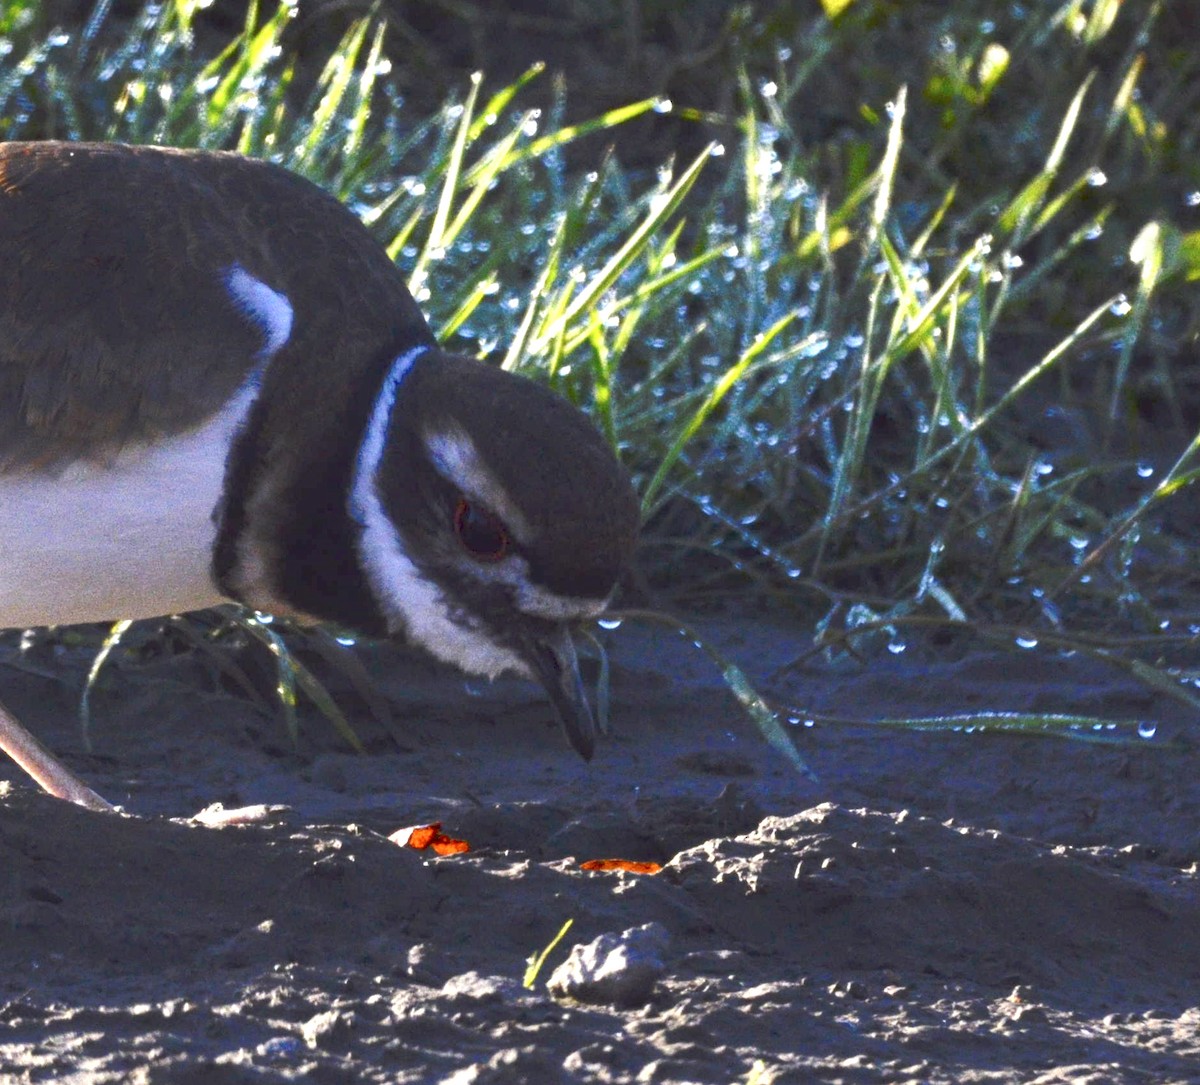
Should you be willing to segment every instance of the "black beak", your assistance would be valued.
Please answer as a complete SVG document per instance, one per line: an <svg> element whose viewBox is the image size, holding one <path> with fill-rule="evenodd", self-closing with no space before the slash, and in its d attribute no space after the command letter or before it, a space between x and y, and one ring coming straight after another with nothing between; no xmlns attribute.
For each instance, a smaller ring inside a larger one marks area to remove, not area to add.
<svg viewBox="0 0 1200 1085"><path fill-rule="evenodd" d="M544 687L559 716L565 734L572 747L586 760L591 761L595 747L597 730L580 674L578 660L570 630L567 626L559 626L549 632L535 636L530 640L526 655L533 675Z"/></svg>

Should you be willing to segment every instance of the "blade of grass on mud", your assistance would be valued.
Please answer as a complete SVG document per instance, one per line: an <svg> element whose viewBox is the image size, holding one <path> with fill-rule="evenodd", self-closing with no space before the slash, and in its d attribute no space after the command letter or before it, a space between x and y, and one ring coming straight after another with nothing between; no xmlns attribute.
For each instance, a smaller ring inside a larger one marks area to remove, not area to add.
<svg viewBox="0 0 1200 1085"><path fill-rule="evenodd" d="M1057 738L1080 742L1124 746L1136 746L1164 749L1170 748L1170 744L1154 741L1157 730L1155 725L1146 721L1124 719L1118 720L1082 715L988 711L917 717L894 717L864 718L819 715L795 709L796 715L813 724L856 727L869 727L916 732L954 733L974 736L999 735Z"/></svg>
<svg viewBox="0 0 1200 1085"><path fill-rule="evenodd" d="M534 953L527 959L527 965L523 978L523 987L532 990L536 983L538 975L552 952L567 934L573 924L573 918L569 918L550 942L540 951Z"/></svg>
<svg viewBox="0 0 1200 1085"><path fill-rule="evenodd" d="M91 693L98 679L102 669L112 652L120 643L125 634L133 623L131 620L121 620L111 626L89 669L81 695L79 707L80 730L82 745L87 752L92 753L90 729L91 723Z"/></svg>

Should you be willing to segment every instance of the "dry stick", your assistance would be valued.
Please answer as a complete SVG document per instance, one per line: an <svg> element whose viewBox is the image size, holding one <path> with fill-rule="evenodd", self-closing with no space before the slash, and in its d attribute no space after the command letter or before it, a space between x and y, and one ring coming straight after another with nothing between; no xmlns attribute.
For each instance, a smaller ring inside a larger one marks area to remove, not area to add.
<svg viewBox="0 0 1200 1085"><path fill-rule="evenodd" d="M115 812L115 807L87 786L48 751L0 705L0 748L6 753L45 791L51 795L96 811Z"/></svg>

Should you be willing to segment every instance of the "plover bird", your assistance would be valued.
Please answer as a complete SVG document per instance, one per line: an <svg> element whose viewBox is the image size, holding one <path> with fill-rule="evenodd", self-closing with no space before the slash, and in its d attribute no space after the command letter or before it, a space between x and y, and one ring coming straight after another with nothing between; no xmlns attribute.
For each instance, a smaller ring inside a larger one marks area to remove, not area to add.
<svg viewBox="0 0 1200 1085"><path fill-rule="evenodd" d="M598 432L574 406L532 381L439 348L396 265L352 213L320 188L280 167L232 154L104 144L0 143L0 629L159 616L235 601L264 612L408 641L474 675L516 672L543 684L576 751L590 758L597 733L579 675L571 629L602 612L635 544L639 508L628 476ZM13 718L0 710L0 744L50 792L89 805L107 805L47 754Z"/></svg>

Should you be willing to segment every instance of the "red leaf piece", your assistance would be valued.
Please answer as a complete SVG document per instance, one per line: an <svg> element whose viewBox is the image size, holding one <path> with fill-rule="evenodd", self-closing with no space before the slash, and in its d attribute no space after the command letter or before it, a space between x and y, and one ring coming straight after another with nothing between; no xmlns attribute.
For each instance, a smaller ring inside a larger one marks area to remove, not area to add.
<svg viewBox="0 0 1200 1085"><path fill-rule="evenodd" d="M619 859L595 859L585 861L580 864L582 869L590 871L622 871L639 874L657 874L662 868L661 864L651 861L638 861Z"/></svg>
<svg viewBox="0 0 1200 1085"><path fill-rule="evenodd" d="M400 846L405 846L418 850L432 849L439 855L458 854L468 852L470 847L467 841L450 837L442 832L440 821L426 825L403 828L389 835L388 840Z"/></svg>

